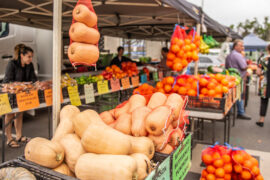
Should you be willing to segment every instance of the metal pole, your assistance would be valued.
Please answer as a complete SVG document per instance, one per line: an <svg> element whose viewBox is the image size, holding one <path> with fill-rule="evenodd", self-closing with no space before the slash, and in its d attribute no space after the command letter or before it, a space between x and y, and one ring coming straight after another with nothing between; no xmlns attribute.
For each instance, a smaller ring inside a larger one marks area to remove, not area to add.
<svg viewBox="0 0 270 180"><path fill-rule="evenodd" d="M61 50L62 45L61 41L62 37L62 0L53 0L53 105L52 110L53 130L53 135L55 131L58 124L60 111L61 105L60 95L60 91L61 85L60 87L61 73Z"/></svg>

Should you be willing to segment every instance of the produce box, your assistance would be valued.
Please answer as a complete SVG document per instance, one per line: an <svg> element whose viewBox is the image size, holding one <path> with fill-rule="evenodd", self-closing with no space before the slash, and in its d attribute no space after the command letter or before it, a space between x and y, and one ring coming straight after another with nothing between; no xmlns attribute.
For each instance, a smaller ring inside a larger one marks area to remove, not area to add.
<svg viewBox="0 0 270 180"><path fill-rule="evenodd" d="M59 173L54 171L40 166L34 163L23 160L25 158L20 157L20 159L11 160L4 163L0 165L0 169L8 167L22 167L26 169L32 173L36 178L38 180L76 180L76 178L70 177Z"/></svg>

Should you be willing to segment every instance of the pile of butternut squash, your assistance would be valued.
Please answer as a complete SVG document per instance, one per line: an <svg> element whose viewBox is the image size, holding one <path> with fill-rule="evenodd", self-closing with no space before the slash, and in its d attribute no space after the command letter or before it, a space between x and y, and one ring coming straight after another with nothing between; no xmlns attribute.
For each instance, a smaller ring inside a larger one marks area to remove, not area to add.
<svg viewBox="0 0 270 180"><path fill-rule="evenodd" d="M108 111L102 112L100 115L104 123L125 134L134 136L135 137L142 137L146 136L152 140L155 146L155 150L158 152L169 154L178 146L180 141L184 138L183 130L182 128L185 123L185 116L184 106L185 102L180 95L174 93L167 96L168 95L158 92L153 94L148 102L143 95L136 94L131 96L129 100L124 103L121 107Z"/></svg>
<svg viewBox="0 0 270 180"><path fill-rule="evenodd" d="M73 16L73 20L75 21L71 26L69 30L69 35L72 43L70 45L68 49L68 56L71 62L76 65L77 64L91 65L96 63L99 57L99 50L97 45L100 38L100 34L96 28L97 24L97 15L93 12L86 6L82 4L78 4L74 9L72 14Z"/></svg>
<svg viewBox="0 0 270 180"><path fill-rule="evenodd" d="M100 115L95 111L89 109L81 112L76 106L68 105L63 107L60 113L60 122L52 139L50 140L39 137L34 138L25 146L25 157L26 159L66 175L76 177L82 180L105 180L109 179L120 180L143 180L151 172L152 168L150 164L150 160L153 156L155 151L154 145L151 139L147 137L135 137L128 135L116 130L104 123Z"/></svg>

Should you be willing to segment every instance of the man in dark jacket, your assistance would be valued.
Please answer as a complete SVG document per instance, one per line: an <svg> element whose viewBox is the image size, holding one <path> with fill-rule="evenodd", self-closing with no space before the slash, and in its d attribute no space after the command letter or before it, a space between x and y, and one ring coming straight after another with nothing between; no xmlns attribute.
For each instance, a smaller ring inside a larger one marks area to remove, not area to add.
<svg viewBox="0 0 270 180"><path fill-rule="evenodd" d="M132 62L132 60L130 58L123 56L124 50L125 49L121 46L120 45L117 49L118 53L116 57L113 58L110 65L116 65L121 68L121 63L124 62L128 62L128 61Z"/></svg>

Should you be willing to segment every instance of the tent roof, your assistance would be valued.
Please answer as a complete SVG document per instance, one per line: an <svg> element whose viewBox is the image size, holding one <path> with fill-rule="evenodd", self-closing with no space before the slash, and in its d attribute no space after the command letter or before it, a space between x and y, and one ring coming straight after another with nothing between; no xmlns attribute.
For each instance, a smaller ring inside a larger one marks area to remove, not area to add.
<svg viewBox="0 0 270 180"><path fill-rule="evenodd" d="M256 50L265 49L267 45L267 42L266 42L255 35L255 34L252 33L244 37L244 45L246 50Z"/></svg>
<svg viewBox="0 0 270 180"><path fill-rule="evenodd" d="M101 34L105 35L143 39L169 39L172 33L175 22L186 26L195 26L198 21L199 23L200 8L184 0L91 0L99 19L98 26ZM53 11L53 0L6 0L0 2L0 21L1 21L30 26L39 28L52 29ZM204 15L204 22L208 29L208 33L212 35L216 38L223 38L229 35L230 30L224 26L221 25L206 15ZM67 34L72 18L72 11L78 0L63 0L63 22L63 31Z"/></svg>

